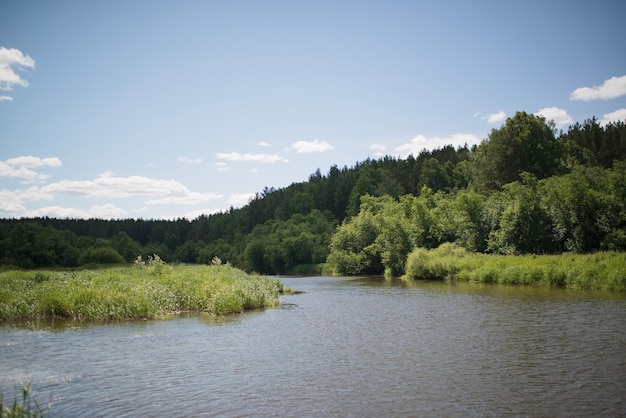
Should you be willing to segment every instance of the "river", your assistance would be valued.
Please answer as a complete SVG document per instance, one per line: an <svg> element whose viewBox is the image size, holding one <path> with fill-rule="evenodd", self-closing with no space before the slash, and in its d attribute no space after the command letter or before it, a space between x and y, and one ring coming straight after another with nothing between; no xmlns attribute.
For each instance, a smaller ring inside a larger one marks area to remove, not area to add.
<svg viewBox="0 0 626 418"><path fill-rule="evenodd" d="M124 322L111 324L84 324L59 320L0 326L0 388L6 400L12 401L16 389L30 382L35 397L48 416L91 416L345 417L626 416L626 295L560 289L432 282L419 282L409 286L401 281L378 278L283 277L283 283L304 293L282 297L283 308L263 310L216 319L203 315L188 315L169 320Z"/></svg>

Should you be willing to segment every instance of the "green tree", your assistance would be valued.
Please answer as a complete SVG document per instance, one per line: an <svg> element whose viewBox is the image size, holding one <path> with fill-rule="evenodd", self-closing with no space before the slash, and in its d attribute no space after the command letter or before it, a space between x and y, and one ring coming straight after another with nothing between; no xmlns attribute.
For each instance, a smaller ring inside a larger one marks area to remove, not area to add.
<svg viewBox="0 0 626 418"><path fill-rule="evenodd" d="M122 255L127 262L131 262L137 258L141 254L141 250L140 245L131 238L125 231L119 232L111 238L111 246L121 255Z"/></svg>
<svg viewBox="0 0 626 418"><path fill-rule="evenodd" d="M518 111L513 118L508 118L502 128L492 130L487 141L480 144L472 157L473 171L473 188L480 190L492 190L501 189L503 185L520 180L521 172L528 172L541 179L551 176L560 172L562 165L563 149L561 144L555 139L555 127L553 122L547 122L543 117Z"/></svg>
<svg viewBox="0 0 626 418"><path fill-rule="evenodd" d="M624 204L623 185L626 181L622 163L617 171L603 169L599 167L575 167L571 173L563 176L546 179L542 184L542 195L553 224L555 238L565 250L576 252L588 252L598 250L609 245L621 247L621 239L626 223Z"/></svg>
<svg viewBox="0 0 626 418"><path fill-rule="evenodd" d="M336 233L332 236L330 243L330 251L327 260L328 265L335 271L340 274L344 275L367 274L367 273L380 274L384 271L380 257L375 248L374 243L379 233L374 217L371 212L365 211L339 226Z"/></svg>
<svg viewBox="0 0 626 418"><path fill-rule="evenodd" d="M538 181L534 176L528 173L522 173L522 182L514 182L504 186L505 207L500 214L498 225L489 233L488 250L497 253L538 253L553 252L557 249L553 237L551 220L542 203L538 189Z"/></svg>

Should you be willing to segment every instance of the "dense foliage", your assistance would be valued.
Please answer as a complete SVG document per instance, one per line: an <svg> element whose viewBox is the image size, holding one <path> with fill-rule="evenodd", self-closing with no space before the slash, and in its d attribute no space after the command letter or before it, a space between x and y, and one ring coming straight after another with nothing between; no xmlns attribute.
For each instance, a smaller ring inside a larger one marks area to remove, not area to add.
<svg viewBox="0 0 626 418"><path fill-rule="evenodd" d="M448 241L470 251L503 254L578 252L583 253L601 250L626 251L626 124L621 122L602 125L595 118L571 126L567 132L556 132L553 124L536 115L519 112L477 146L456 148L448 146L404 159L388 157L360 162L349 168L332 166L325 176L318 169L307 181L279 189L266 188L242 208L189 220L99 219L0 219L0 264L24 268L47 267L75 267L85 265L130 263L138 256L157 254L166 262L209 263L215 256L245 270L266 273L314 273L327 260L327 270L348 274L389 272L395 274L404 273L408 254L416 248L433 249Z"/></svg>

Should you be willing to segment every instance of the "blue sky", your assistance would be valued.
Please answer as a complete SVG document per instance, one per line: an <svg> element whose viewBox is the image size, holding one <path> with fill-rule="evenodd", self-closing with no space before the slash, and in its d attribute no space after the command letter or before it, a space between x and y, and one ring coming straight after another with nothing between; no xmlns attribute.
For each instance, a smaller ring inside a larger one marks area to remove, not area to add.
<svg viewBox="0 0 626 418"><path fill-rule="evenodd" d="M148 1L2 1L0 5L0 217L143 218L190 218L246 204L250 196L266 187L282 187L305 180L318 169L325 175L334 163L340 167L384 155L404 158L425 148L478 143L517 111L542 114L563 129L594 116L603 121L626 120L626 3L617 1L321 1Z"/></svg>

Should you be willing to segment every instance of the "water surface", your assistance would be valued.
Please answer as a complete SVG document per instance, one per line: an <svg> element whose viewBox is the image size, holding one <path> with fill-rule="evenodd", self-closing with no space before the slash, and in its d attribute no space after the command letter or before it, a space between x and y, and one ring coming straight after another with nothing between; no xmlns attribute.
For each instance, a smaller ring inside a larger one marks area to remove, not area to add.
<svg viewBox="0 0 626 418"><path fill-rule="evenodd" d="M217 319L201 315L184 316L173 320L94 324L54 321L0 327L0 388L7 399L19 385L31 382L39 404L52 404L48 416L316 416L369 417L390 416L626 416L626 296L617 294L527 287L420 282L412 285L376 278L303 277L282 279L286 285L306 293L283 297L283 307Z"/></svg>

